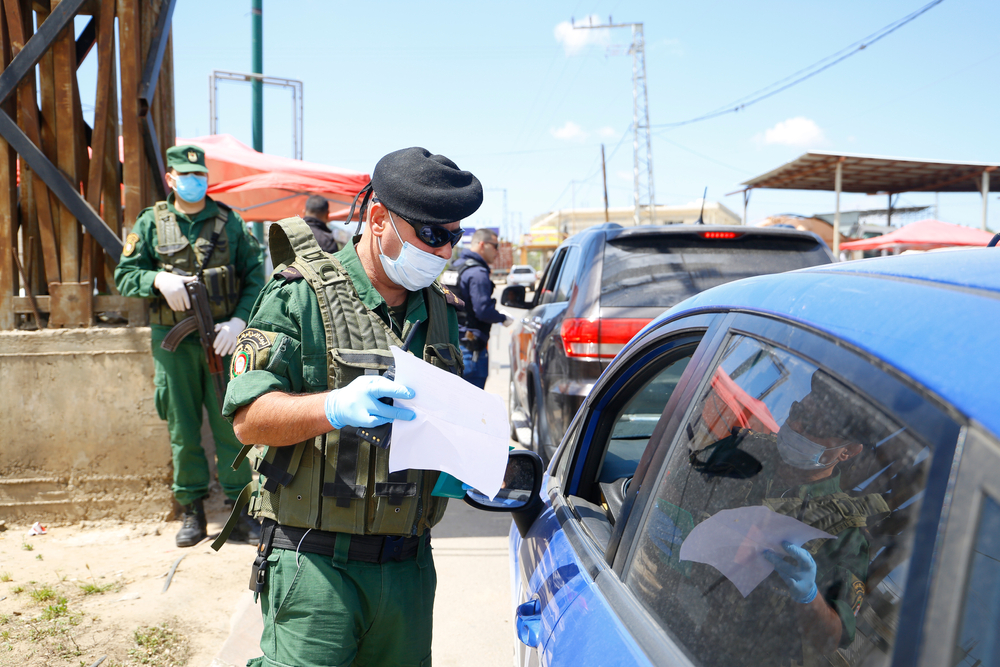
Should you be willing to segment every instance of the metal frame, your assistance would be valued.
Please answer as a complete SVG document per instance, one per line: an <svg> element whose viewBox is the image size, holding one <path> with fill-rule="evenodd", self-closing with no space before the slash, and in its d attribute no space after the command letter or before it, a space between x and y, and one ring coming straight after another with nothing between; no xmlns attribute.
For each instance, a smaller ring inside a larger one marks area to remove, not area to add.
<svg viewBox="0 0 1000 667"><path fill-rule="evenodd" d="M299 160L303 159L303 82L298 80L267 76L256 74L214 70L209 76L209 92L210 134L217 134L218 115L217 98L219 80L252 82L259 81L264 85L268 85L291 89L292 95L292 138L294 158Z"/></svg>

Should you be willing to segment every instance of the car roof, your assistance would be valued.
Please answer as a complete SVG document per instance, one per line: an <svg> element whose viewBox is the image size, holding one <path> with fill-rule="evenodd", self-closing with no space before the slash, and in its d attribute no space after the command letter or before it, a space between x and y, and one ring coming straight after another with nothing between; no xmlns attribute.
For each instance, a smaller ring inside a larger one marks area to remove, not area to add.
<svg viewBox="0 0 1000 667"><path fill-rule="evenodd" d="M792 320L829 334L873 355L932 391L968 417L978 421L995 434L1000 434L1000 345L1000 249L980 248L854 261L744 279L709 289L684 301L658 317L648 328L698 311L741 310Z"/></svg>

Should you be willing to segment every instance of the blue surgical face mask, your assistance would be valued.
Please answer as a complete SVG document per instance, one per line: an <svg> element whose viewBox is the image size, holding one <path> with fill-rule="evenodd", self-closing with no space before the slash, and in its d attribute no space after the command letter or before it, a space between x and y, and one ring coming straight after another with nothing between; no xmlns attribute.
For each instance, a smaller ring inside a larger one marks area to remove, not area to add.
<svg viewBox="0 0 1000 667"><path fill-rule="evenodd" d="M178 197L189 203L196 203L202 200L206 196L208 179L207 176L203 176L192 174L180 174L174 177L175 182L174 189Z"/></svg>
<svg viewBox="0 0 1000 667"><path fill-rule="evenodd" d="M416 291L431 285L444 269L448 259L427 252L420 249L408 242L403 242L403 247L397 258L391 260L383 253L380 238L377 238L381 264L388 278L393 282L411 291ZM391 212L386 209L389 214L391 224L398 238L402 241L394 222Z"/></svg>
<svg viewBox="0 0 1000 667"><path fill-rule="evenodd" d="M836 457L828 463L822 463L821 458L827 452L841 449L841 447L829 449L812 441L786 424L780 427L777 436L777 449L783 461L788 465L795 468L806 470L828 469L837 463Z"/></svg>

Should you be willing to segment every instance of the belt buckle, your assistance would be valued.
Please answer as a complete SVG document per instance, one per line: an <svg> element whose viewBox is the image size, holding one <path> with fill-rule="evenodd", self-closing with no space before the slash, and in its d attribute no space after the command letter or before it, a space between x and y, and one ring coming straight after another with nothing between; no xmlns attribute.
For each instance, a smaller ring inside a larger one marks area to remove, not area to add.
<svg viewBox="0 0 1000 667"><path fill-rule="evenodd" d="M404 545L405 536L384 536L382 551L380 555L379 563L383 563L390 560L400 561Z"/></svg>

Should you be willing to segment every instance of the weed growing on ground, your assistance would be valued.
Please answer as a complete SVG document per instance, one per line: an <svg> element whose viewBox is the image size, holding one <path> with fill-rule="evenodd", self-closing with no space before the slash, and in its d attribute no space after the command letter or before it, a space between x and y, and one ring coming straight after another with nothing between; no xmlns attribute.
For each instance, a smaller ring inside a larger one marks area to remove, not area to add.
<svg viewBox="0 0 1000 667"><path fill-rule="evenodd" d="M36 560L42 561L43 559L43 555L41 554L37 554L36 556Z"/></svg>
<svg viewBox="0 0 1000 667"><path fill-rule="evenodd" d="M188 651L187 641L183 636L168 627L165 622L157 626L144 626L135 630L133 635L137 648L129 649L129 655L141 664L159 667L176 667L185 664Z"/></svg>
<svg viewBox="0 0 1000 667"><path fill-rule="evenodd" d="M56 598L56 591L47 585L43 585L42 587L33 589L30 594L35 601L39 603L45 602Z"/></svg>
<svg viewBox="0 0 1000 667"><path fill-rule="evenodd" d="M113 583L104 584L88 583L79 584L80 589L84 595L102 594L112 589L116 585Z"/></svg>
<svg viewBox="0 0 1000 667"><path fill-rule="evenodd" d="M0 582L4 582L4 583L12 581L12 578L9 572L5 571L4 572L0 572Z"/></svg>
<svg viewBox="0 0 1000 667"><path fill-rule="evenodd" d="M15 594L20 594L24 590L23 586L18 585L13 588L12 591Z"/></svg>
<svg viewBox="0 0 1000 667"><path fill-rule="evenodd" d="M47 606L40 617L44 620L54 620L59 617L66 616L68 612L67 607L67 598L60 596L57 599L56 604Z"/></svg>
<svg viewBox="0 0 1000 667"><path fill-rule="evenodd" d="M22 544L21 548L26 551L32 551L35 547L31 544L26 542L22 542Z"/></svg>

